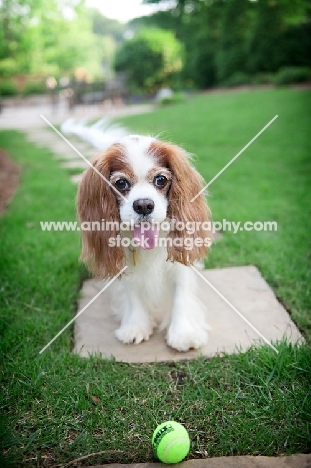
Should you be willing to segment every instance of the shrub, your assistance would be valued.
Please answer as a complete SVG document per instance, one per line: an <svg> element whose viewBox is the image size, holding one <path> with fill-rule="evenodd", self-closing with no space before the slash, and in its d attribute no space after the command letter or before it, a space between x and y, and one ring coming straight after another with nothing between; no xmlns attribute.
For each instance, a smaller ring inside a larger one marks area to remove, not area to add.
<svg viewBox="0 0 311 468"><path fill-rule="evenodd" d="M19 71L18 63L13 58L9 58L9 57L4 59L0 60L0 75L2 78L6 78L8 79Z"/></svg>
<svg viewBox="0 0 311 468"><path fill-rule="evenodd" d="M230 87L239 86L252 83L251 82L251 77L247 74L243 72L236 72L228 78L227 79L222 81L221 84L223 86Z"/></svg>
<svg viewBox="0 0 311 468"><path fill-rule="evenodd" d="M161 105L165 105L181 103L185 102L185 97L183 93L179 92L177 93L172 94L172 96L162 98L161 100L160 98L160 103Z"/></svg>
<svg viewBox="0 0 311 468"><path fill-rule="evenodd" d="M126 72L128 80L128 85L132 90L137 89L147 92L154 92L162 86L170 84L182 67L183 48L181 44L175 37L173 32L155 28L141 29L132 39L125 41L117 51L114 65L117 72Z"/></svg>
<svg viewBox="0 0 311 468"><path fill-rule="evenodd" d="M14 82L12 81L3 81L1 82L0 83L0 95L3 96L14 96L19 94L18 89Z"/></svg>
<svg viewBox="0 0 311 468"><path fill-rule="evenodd" d="M259 73L252 76L252 84L257 85L266 84L270 84L274 82L274 75L269 73Z"/></svg>
<svg viewBox="0 0 311 468"><path fill-rule="evenodd" d="M41 81L28 81L25 86L23 90L23 95L26 96L38 94L45 94L47 91L45 84Z"/></svg>
<svg viewBox="0 0 311 468"><path fill-rule="evenodd" d="M311 69L307 67L287 67L279 69L277 73L274 80L274 84L277 86L285 85L293 83L301 83L309 81L311 78Z"/></svg>

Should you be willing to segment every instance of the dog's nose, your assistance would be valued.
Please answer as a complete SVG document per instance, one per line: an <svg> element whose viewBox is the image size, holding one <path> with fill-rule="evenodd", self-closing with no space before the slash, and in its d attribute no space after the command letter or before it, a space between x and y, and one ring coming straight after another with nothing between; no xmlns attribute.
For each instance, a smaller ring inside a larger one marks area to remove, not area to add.
<svg viewBox="0 0 311 468"><path fill-rule="evenodd" d="M138 199L133 202L133 208L136 213L140 215L146 215L152 213L152 212L154 209L154 204L153 200L149 199Z"/></svg>

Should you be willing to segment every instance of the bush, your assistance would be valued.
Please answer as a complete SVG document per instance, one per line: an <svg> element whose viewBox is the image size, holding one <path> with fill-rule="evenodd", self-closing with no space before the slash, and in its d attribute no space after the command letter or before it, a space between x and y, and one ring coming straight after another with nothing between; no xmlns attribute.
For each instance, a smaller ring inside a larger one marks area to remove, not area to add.
<svg viewBox="0 0 311 468"><path fill-rule="evenodd" d="M26 96L40 94L45 94L47 91L45 84L41 81L28 81L25 86L23 90L23 96Z"/></svg>
<svg viewBox="0 0 311 468"><path fill-rule="evenodd" d="M247 74L243 72L236 72L231 76L227 79L222 81L221 84L222 86L231 87L239 86L249 84L252 82L251 77Z"/></svg>
<svg viewBox="0 0 311 468"><path fill-rule="evenodd" d="M159 101L161 105L165 105L181 103L185 102L185 97L183 93L180 92L172 94L172 96L166 97L163 98Z"/></svg>
<svg viewBox="0 0 311 468"><path fill-rule="evenodd" d="M153 92L165 85L170 85L182 67L182 61L183 49L181 44L175 37L173 32L155 28L142 29L131 39L124 42L116 53L114 66L116 71L126 73L128 78L128 84L131 90L137 89L147 93Z"/></svg>
<svg viewBox="0 0 311 468"><path fill-rule="evenodd" d="M258 85L269 84L274 83L275 76L273 74L267 73L259 73L252 76L252 84L254 85Z"/></svg>
<svg viewBox="0 0 311 468"><path fill-rule="evenodd" d="M0 76L3 78L8 78L8 79L19 71L18 63L13 59L8 57L4 59L0 60Z"/></svg>
<svg viewBox="0 0 311 468"><path fill-rule="evenodd" d="M286 67L280 69L275 76L274 83L276 86L280 86L295 83L301 83L309 81L311 78L311 69L307 67Z"/></svg>
<svg viewBox="0 0 311 468"><path fill-rule="evenodd" d="M14 82L12 81L3 81L1 82L0 83L0 95L3 96L14 96L19 94L18 89Z"/></svg>

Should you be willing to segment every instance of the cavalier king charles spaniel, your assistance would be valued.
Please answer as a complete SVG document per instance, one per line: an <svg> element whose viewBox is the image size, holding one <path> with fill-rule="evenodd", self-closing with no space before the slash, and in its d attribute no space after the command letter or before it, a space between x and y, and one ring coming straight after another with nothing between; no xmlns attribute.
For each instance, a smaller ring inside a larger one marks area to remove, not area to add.
<svg viewBox="0 0 311 468"><path fill-rule="evenodd" d="M92 226L104 225L104 229L82 229L82 259L95 276L105 279L112 279L127 265L125 272L109 288L112 294L112 306L120 321L120 326L114 334L123 343L139 343L150 338L155 328L166 331L166 343L176 350L185 351L205 345L208 338L205 306L198 298L196 272L190 267L196 262L204 258L210 245L210 212L203 194L191 201L202 189L203 180L190 163L190 156L178 146L146 136L132 135L121 139L92 160L93 167L86 170L78 189L77 206L81 226L86 223Z"/></svg>

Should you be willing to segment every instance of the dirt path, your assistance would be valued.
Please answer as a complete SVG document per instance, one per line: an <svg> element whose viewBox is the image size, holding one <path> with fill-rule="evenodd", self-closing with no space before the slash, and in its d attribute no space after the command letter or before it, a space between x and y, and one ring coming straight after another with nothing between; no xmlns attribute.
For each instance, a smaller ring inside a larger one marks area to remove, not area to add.
<svg viewBox="0 0 311 468"><path fill-rule="evenodd" d="M19 184L20 171L20 167L10 158L4 150L0 149L0 216L2 215L10 201L13 197Z"/></svg>

